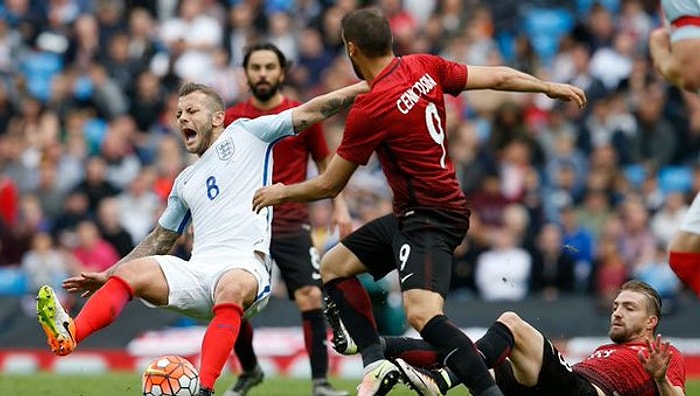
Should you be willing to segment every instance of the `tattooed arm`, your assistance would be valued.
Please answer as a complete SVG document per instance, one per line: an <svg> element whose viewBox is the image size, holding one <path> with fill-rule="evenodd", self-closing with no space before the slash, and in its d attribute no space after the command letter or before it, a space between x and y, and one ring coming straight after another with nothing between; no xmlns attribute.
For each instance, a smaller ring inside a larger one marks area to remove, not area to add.
<svg viewBox="0 0 700 396"><path fill-rule="evenodd" d="M330 93L316 97L305 103L295 108L292 112L294 131L297 133L307 128L336 114L341 110L349 108L359 94L366 93L369 89L365 81L330 92Z"/></svg>
<svg viewBox="0 0 700 396"><path fill-rule="evenodd" d="M158 224L152 232L150 233L129 253L111 267L105 271L107 276L109 276L113 274L117 267L123 263L144 257L155 255L163 255L168 253L174 245L180 234L166 229Z"/></svg>
<svg viewBox="0 0 700 396"><path fill-rule="evenodd" d="M79 275L68 278L61 283L63 288L70 293L79 293L84 297L88 297L102 286L121 264L129 261L148 256L155 255L167 254L173 246L180 234L170 231L158 225L153 231L127 255L105 271L99 272L81 272Z"/></svg>

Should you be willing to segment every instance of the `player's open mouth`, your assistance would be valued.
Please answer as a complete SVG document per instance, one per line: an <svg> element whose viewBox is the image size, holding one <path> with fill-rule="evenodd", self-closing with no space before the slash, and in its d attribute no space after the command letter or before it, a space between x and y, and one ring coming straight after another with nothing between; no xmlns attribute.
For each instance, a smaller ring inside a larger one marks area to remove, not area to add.
<svg viewBox="0 0 700 396"><path fill-rule="evenodd" d="M190 142L194 140L196 138L197 134L193 129L187 128L183 128L182 131L183 134L186 142Z"/></svg>

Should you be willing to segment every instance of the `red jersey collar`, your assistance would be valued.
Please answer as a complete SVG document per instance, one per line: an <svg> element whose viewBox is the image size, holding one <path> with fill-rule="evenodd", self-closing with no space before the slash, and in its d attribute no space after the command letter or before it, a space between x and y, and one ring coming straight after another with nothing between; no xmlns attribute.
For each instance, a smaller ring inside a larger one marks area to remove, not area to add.
<svg viewBox="0 0 700 396"><path fill-rule="evenodd" d="M394 57L390 63L376 76L371 85L370 88L371 89L381 80L386 77L393 72L400 63L401 61L401 57Z"/></svg>

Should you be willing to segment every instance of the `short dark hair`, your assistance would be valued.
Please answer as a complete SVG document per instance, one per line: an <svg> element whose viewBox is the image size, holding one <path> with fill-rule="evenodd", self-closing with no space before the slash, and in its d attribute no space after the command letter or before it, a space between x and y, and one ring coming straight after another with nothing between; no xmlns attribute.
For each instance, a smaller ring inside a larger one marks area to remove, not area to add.
<svg viewBox="0 0 700 396"><path fill-rule="evenodd" d="M271 51L275 53L278 59L281 69L285 70L292 65L288 62L283 52L275 45L269 42L265 42L252 45L246 48L243 60L243 67L247 68L249 61L251 55L255 52L265 50Z"/></svg>
<svg viewBox="0 0 700 396"><path fill-rule="evenodd" d="M636 292L645 295L647 299L647 307L650 312L658 318L661 319L662 300L658 292L650 285L645 282L637 280L631 280L626 282L621 286L620 291L624 291L626 290Z"/></svg>
<svg viewBox="0 0 700 396"><path fill-rule="evenodd" d="M178 93L178 97L183 97L195 92L200 92L205 94L209 99L209 108L212 114L216 112L225 110L225 106L223 100L219 94L214 90L210 87L205 85L193 82L185 82L180 86Z"/></svg>
<svg viewBox="0 0 700 396"><path fill-rule="evenodd" d="M384 56L390 54L392 50L393 38L390 26L388 20L380 10L376 8L364 8L347 13L341 20L341 28L345 42L353 42L367 57L375 57Z"/></svg>

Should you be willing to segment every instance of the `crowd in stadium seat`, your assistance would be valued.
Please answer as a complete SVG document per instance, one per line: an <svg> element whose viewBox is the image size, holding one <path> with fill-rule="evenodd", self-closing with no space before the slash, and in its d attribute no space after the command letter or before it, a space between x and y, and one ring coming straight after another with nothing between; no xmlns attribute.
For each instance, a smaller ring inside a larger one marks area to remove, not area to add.
<svg viewBox="0 0 700 396"><path fill-rule="evenodd" d="M278 45L293 63L286 80L285 94L302 100L356 81L339 37L339 20L348 11L367 4L379 5L390 18L397 53L431 52L459 62L477 65L505 64L555 81L570 82L585 89L590 103L584 110L537 95L472 91L448 100L449 150L473 212L468 239L456 250L452 291L458 296L488 300L518 300L532 295L554 300L563 293L590 293L604 306L623 281L633 276L651 282L670 302L684 290L667 265L665 247L700 184L700 99L671 87L654 72L647 53L647 35L660 21L652 2L641 0L578 1L346 0L6 0L0 7L0 294L32 294L41 283L53 283L80 270L101 270L125 254L151 230L162 209L175 175L192 159L184 153L175 125L176 90L182 80L194 80L213 86L229 104L246 98L247 88L241 70L242 54L247 44L265 40ZM372 162L355 176L345 193L358 225L390 210L391 197L377 164ZM326 202L311 204L316 241L323 248L335 243L335 236L325 228L330 216ZM324 124L329 146L336 147L342 135L342 116ZM188 241L183 239L178 254L187 255Z"/></svg>

